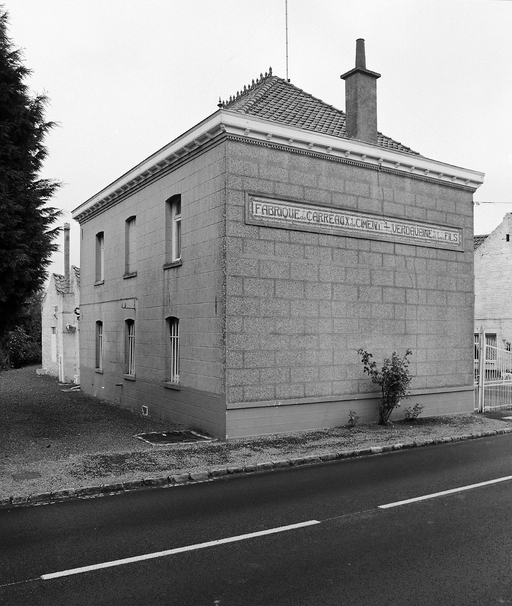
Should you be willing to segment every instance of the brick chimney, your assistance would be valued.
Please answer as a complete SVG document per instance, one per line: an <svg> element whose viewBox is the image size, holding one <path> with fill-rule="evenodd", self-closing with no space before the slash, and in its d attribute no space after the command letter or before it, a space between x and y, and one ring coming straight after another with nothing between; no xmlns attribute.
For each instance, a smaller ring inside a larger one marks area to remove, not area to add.
<svg viewBox="0 0 512 606"><path fill-rule="evenodd" d="M65 222L64 227L64 272L65 278L69 285L70 275L70 224Z"/></svg>
<svg viewBox="0 0 512 606"><path fill-rule="evenodd" d="M365 46L365 39L356 39L356 57L355 68L340 76L345 82L346 112L346 131L348 137L373 144L377 144L377 105L376 82L380 74L366 69Z"/></svg>

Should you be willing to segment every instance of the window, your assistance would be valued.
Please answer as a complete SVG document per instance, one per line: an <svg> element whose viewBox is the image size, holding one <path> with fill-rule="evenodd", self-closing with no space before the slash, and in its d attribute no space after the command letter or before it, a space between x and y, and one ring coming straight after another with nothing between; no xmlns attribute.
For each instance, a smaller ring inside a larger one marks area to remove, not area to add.
<svg viewBox="0 0 512 606"><path fill-rule="evenodd" d="M170 383L179 383L180 375L180 362L179 339L179 320L175 317L171 317L167 319L168 337L170 339L169 348L169 364L168 371Z"/></svg>
<svg viewBox="0 0 512 606"><path fill-rule="evenodd" d="M96 234L96 283L100 283L104 281L104 232L100 232Z"/></svg>
<svg viewBox="0 0 512 606"><path fill-rule="evenodd" d="M177 194L166 201L166 263L175 263L181 260L181 195Z"/></svg>
<svg viewBox="0 0 512 606"><path fill-rule="evenodd" d="M125 375L135 376L135 322L132 320L127 320L125 324Z"/></svg>
<svg viewBox="0 0 512 606"><path fill-rule="evenodd" d="M100 321L96 321L96 346L95 353L96 351L95 360L95 366L96 370L103 370L103 323Z"/></svg>
<svg viewBox="0 0 512 606"><path fill-rule="evenodd" d="M132 216L126 220L125 225L125 277L132 277L136 272L135 259L136 217Z"/></svg>

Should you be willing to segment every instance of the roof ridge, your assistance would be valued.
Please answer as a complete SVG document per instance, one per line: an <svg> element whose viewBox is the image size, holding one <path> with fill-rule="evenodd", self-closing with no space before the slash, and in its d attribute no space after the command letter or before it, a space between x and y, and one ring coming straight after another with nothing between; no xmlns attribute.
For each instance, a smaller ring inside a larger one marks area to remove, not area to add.
<svg viewBox="0 0 512 606"><path fill-rule="evenodd" d="M219 98L218 108L225 108L239 100L244 96L259 86L268 79L273 77L272 71L272 67L269 67L269 71L264 74L260 72L260 77L255 80L253 78L252 82L249 86L245 85L244 86L243 90L237 91L236 95L232 96L230 94L229 100L223 101Z"/></svg>
<svg viewBox="0 0 512 606"><path fill-rule="evenodd" d="M319 102L325 106L346 115L344 111L328 103L290 82L290 81L273 74L271 66L268 71L264 75L260 73L260 78L255 81L254 78L248 87L244 85L244 89L237 92L235 96L230 96L229 101L221 101L220 97L218 107L224 109L228 108L236 102L240 100L255 89L257 89L254 98L246 100L247 106L253 105L258 99L274 85L279 81L292 88L313 100ZM266 87L259 86L265 83L265 80L271 80Z"/></svg>

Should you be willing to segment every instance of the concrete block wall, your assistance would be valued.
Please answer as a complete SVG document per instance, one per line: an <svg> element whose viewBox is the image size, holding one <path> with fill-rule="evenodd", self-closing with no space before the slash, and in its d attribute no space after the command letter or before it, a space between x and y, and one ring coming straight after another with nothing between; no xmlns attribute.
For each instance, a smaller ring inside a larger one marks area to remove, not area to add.
<svg viewBox="0 0 512 606"><path fill-rule="evenodd" d="M507 213L501 223L487 238L474 253L475 261L475 330L476 334L482 324L487 333L495 333L498 347L504 347L504 342L512 342L512 315L511 311L512 275L512 214Z"/></svg>
<svg viewBox="0 0 512 606"><path fill-rule="evenodd" d="M42 303L42 369L47 375L59 377L59 370L58 357L60 352L59 349L59 341L57 333L58 327L58 315L62 310L62 303L56 291L53 275L52 274ZM52 349L51 344L53 331L55 331L55 358L52 360Z"/></svg>
<svg viewBox="0 0 512 606"><path fill-rule="evenodd" d="M451 390L454 409L472 409L472 399L463 391L472 384L473 271L472 192L465 190L304 154L296 154L282 149L230 141L227 146L227 289L226 308L228 437L260 432L262 414L274 405L272 432L314 427L323 409L349 410L364 396L375 393L375 387L363 373L356 349L363 348L373 353L378 364L394 351L412 350L413 390ZM245 198L249 194L460 227L464 230L464 252L445 250L407 244L246 224L245 219ZM333 411L336 423L348 421Z"/></svg>
<svg viewBox="0 0 512 606"><path fill-rule="evenodd" d="M223 247L224 228L225 160L222 146L212 148L139 190L82 224L81 256L82 274L81 332L82 348L82 390L140 412L142 405L148 406L150 415L166 418L189 427L196 427L224 437L225 429L223 315L224 280ZM181 194L182 216L182 265L165 269L165 202L174 194ZM180 318L180 389L167 385L167 335L165 319L171 315ZM135 275L125 279L125 220L132 216L136 217ZM136 322L135 381L125 376L125 321L131 318ZM105 279L103 284L95 285L95 237L99 231L104 231L105 253ZM104 347L104 367L101 373L95 370L95 321L103 321Z"/></svg>

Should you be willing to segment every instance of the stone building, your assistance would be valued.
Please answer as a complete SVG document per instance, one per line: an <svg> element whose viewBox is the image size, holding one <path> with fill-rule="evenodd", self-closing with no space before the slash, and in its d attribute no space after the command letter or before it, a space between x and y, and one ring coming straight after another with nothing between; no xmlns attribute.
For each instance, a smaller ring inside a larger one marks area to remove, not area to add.
<svg viewBox="0 0 512 606"><path fill-rule="evenodd" d="M510 270L512 266L512 213L507 213L500 224L491 234L482 236L475 236L474 256L475 260L475 321L474 330L476 336L483 325L485 331L488 344L510 350L512 342L512 307L511 303L512 277Z"/></svg>
<svg viewBox="0 0 512 606"><path fill-rule="evenodd" d="M220 105L215 112L75 209L73 216L81 225L81 386L84 391L138 411L168 419L225 438L344 425L352 409L364 420L377 420L378 392L364 374L357 352L360 347L371 351L378 362L396 350L412 349L413 403L424 404L424 414L446 414L473 410L473 193L483 180L482 173L431 160L377 131L376 82L380 75L365 68L364 40L357 40L356 67L345 74L346 114L269 72Z"/></svg>
<svg viewBox="0 0 512 606"><path fill-rule="evenodd" d="M80 296L80 268L70 265L69 258L69 239L70 227L67 222L64 226L64 259L65 275L54 273L50 276L49 283L42 302L42 369L37 372L41 374L48 374L59 378L62 383L79 383L79 332L78 327Z"/></svg>

